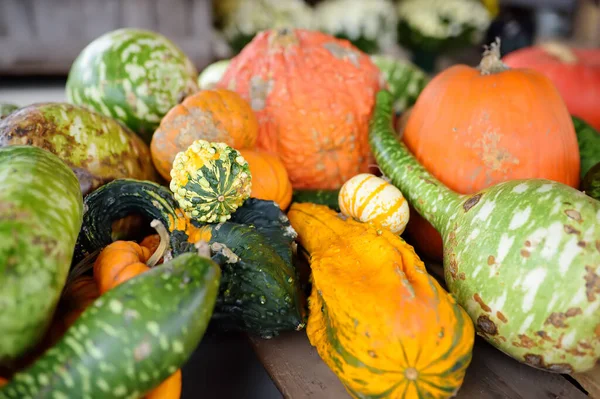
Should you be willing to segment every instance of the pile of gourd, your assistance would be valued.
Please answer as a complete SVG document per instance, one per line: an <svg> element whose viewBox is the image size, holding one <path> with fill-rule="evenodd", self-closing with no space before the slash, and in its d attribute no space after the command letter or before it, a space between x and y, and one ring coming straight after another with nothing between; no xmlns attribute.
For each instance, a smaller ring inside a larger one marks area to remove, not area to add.
<svg viewBox="0 0 600 399"><path fill-rule="evenodd" d="M311 343L354 397L451 397L460 388L470 363L476 333L514 359L550 372L571 373L592 369L600 356L600 165L600 137L577 98L586 95L598 104L599 70L584 63L597 55L561 49L579 59L574 63L554 62L562 80L570 69L589 69L589 85L576 94L543 76L548 64L513 69L501 61L497 42L487 49L478 68L458 64L428 80L402 61L367 55L347 41L317 31L284 29L262 31L232 60L218 67L214 88L200 88L193 64L172 42L157 33L122 28L104 35L86 47L72 66L67 83L68 103L43 103L9 110L0 123L0 340L0 373L6 380L0 398L136 397L177 398L181 391L181 370L209 326L271 337L283 331L305 329ZM403 235L420 251L443 260L447 290L438 283ZM301 281L298 269L302 256L310 262L310 282ZM398 119L397 111L415 103Z"/></svg>

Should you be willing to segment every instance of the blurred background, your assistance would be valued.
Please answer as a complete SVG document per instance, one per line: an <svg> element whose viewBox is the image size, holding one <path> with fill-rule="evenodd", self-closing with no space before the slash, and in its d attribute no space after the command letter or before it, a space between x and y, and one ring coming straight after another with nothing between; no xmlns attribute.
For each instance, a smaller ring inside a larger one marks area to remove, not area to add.
<svg viewBox="0 0 600 399"><path fill-rule="evenodd" d="M430 75L457 62L478 65L484 45L500 37L502 55L531 45L548 41L558 41L577 47L600 47L600 3L596 0L215 0L0 0L0 102L8 102L23 106L34 102L65 101L64 87L72 62L86 45L104 33L123 27L134 27L152 30L163 34L175 42L192 59L199 71L214 61L235 56L260 30L286 26L319 30L350 40L362 50L371 54L388 54L411 61ZM206 398L277 398L281 396L254 355L243 335L215 336L209 332L184 372L184 398L194 398L201 391Z"/></svg>

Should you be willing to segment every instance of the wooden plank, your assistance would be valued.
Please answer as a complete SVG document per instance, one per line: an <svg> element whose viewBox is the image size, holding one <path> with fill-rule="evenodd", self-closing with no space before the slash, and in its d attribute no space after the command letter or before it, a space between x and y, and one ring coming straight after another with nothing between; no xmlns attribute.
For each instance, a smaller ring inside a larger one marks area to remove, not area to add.
<svg viewBox="0 0 600 399"><path fill-rule="evenodd" d="M306 335L305 331L284 333L278 337L267 340L253 336L248 337L259 359L284 397L288 398L299 399L337 398L341 399L350 397L337 377L320 358L314 347L311 346Z"/></svg>
<svg viewBox="0 0 600 399"><path fill-rule="evenodd" d="M590 398L595 399L600 399L600 364L593 369L585 373L574 374L573 377L583 388L587 390Z"/></svg>
<svg viewBox="0 0 600 399"><path fill-rule="evenodd" d="M541 371L520 363L505 355L488 344L477 336L472 362L467 371L465 380L456 397L458 399L496 399L500 398L523 399L538 399L557 398L584 399L588 397L560 375ZM350 398L344 387L336 376L320 358L314 347L310 345L306 333L302 331L285 333L278 337L268 340L255 337L248 337L259 359L285 398L301 399Z"/></svg>

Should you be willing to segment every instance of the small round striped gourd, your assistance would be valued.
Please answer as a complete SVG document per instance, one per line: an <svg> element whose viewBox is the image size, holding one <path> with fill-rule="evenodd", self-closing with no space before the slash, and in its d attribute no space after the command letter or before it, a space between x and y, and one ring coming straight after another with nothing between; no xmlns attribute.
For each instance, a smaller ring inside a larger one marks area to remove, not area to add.
<svg viewBox="0 0 600 399"><path fill-rule="evenodd" d="M238 151L228 146L224 143L213 143L202 140L197 140L186 150L178 153L175 158L171 172L170 188L181 208L189 217L204 223L220 223L230 219L232 213L249 198L252 190L251 173L247 162Z"/></svg>
<svg viewBox="0 0 600 399"><path fill-rule="evenodd" d="M344 183L340 190L338 199L340 210L344 215L365 223L372 223L388 229L394 233L398 234L402 234L409 220L409 206L401 191L393 185L383 179L373 175L364 173L356 175Z"/></svg>

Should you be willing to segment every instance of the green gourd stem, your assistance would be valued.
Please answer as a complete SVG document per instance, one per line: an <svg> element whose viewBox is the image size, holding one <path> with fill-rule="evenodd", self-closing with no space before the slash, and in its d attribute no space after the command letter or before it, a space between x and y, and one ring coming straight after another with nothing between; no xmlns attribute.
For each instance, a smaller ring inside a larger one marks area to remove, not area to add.
<svg viewBox="0 0 600 399"><path fill-rule="evenodd" d="M425 169L410 152L403 142L399 142L392 126L393 106L393 95L388 91L384 90L377 93L375 111L371 122L369 138L371 147L377 162L385 172L388 179L400 190L417 212L433 225L440 232L445 231L448 225L449 217L452 213L451 209L459 207L463 197L445 186ZM385 167L385 165L393 165L393 167Z"/></svg>

